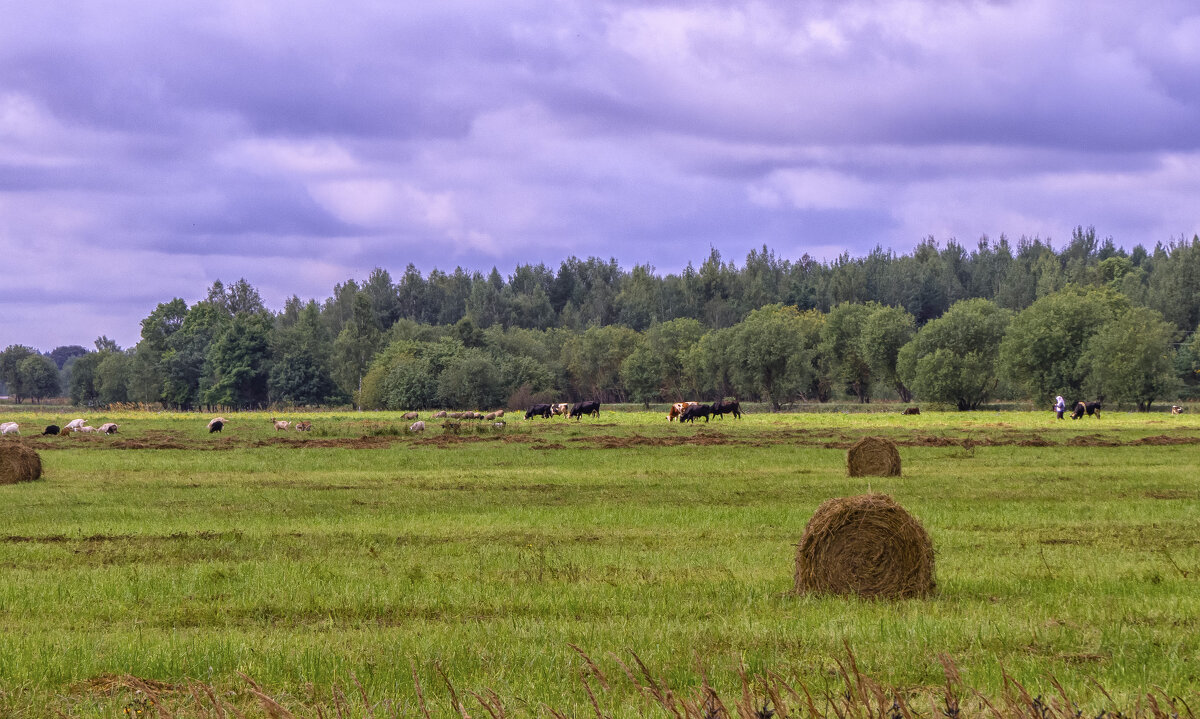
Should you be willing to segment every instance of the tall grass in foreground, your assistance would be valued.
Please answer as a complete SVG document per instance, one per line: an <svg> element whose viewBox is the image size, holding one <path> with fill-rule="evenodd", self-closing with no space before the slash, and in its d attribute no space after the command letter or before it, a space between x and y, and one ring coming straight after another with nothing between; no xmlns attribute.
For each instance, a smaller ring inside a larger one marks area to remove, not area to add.
<svg viewBox="0 0 1200 719"><path fill-rule="evenodd" d="M1107 701L1103 708L1083 707L1051 676L1052 696L1037 695L1006 673L1002 692L991 697L965 684L951 657L939 655L944 681L941 686L908 691L886 686L862 672L848 646L844 658L836 661L835 683L816 690L803 682L790 682L774 669L751 675L741 661L734 667L740 683L724 693L713 687L698 660L699 687L678 688L656 673L633 651L625 658L608 655L609 672L579 647L570 645L583 662L570 670L588 698L588 709L565 709L544 703L534 706L485 688L479 690L458 688L440 664L435 665L437 686L424 687L415 666L411 669L415 699L371 699L362 684L352 677L352 686L333 685L324 690L311 686L308 697L282 696L243 674L241 691L223 692L200 680L173 685L127 675L109 675L92 680L83 689L115 698L125 717L247 719L261 712L271 719L360 719L415 717L472 717L549 716L558 719L588 715L601 719L628 716L694 719L962 719L971 716L1014 719L1196 719L1188 699L1155 688L1138 695L1130 706L1121 707L1099 686ZM625 695L614 698L613 685L625 684ZM628 694L639 698L630 703Z"/></svg>

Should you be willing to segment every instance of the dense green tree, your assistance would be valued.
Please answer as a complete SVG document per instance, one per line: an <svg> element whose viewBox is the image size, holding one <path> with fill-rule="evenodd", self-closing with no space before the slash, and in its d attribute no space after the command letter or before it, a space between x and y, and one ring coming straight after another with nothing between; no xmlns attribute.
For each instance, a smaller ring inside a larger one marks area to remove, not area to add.
<svg viewBox="0 0 1200 719"><path fill-rule="evenodd" d="M18 367L19 384L28 397L38 404L45 398L57 396L60 390L58 368L52 358L38 354L32 354L21 361Z"/></svg>
<svg viewBox="0 0 1200 719"><path fill-rule="evenodd" d="M1174 354L1172 348L1175 330L1157 311L1143 307L1131 307L1101 326L1088 340L1080 359L1080 365L1087 371L1086 388L1091 396L1104 397L1106 401L1129 402L1135 403L1140 411L1148 411L1153 401L1170 395L1179 386L1174 370Z"/></svg>
<svg viewBox="0 0 1200 719"><path fill-rule="evenodd" d="M104 353L90 352L73 360L69 388L69 397L74 405L90 407L99 403L99 393L96 387L95 376L97 367L105 357Z"/></svg>
<svg viewBox="0 0 1200 719"><path fill-rule="evenodd" d="M897 359L900 348L911 340L915 333L915 318L905 310L899 307L876 307L862 323L858 338L858 352L867 362L874 377L893 386L903 402L911 402L911 392L901 380L897 371Z"/></svg>
<svg viewBox="0 0 1200 719"><path fill-rule="evenodd" d="M480 349L467 348L450 360L438 375L437 397L442 406L463 408L490 409L502 407L507 396L497 364L489 354Z"/></svg>
<svg viewBox="0 0 1200 719"><path fill-rule="evenodd" d="M1103 325L1127 309L1129 300L1107 288L1073 286L1040 298L1015 316L1000 347L1000 372L1013 384L1023 389L1027 395L1040 403L1059 395L1070 398L1081 397L1088 368L1079 362L1080 354L1089 339Z"/></svg>
<svg viewBox="0 0 1200 719"><path fill-rule="evenodd" d="M377 326L370 298L364 293L360 292L355 295L353 302L353 314L349 321L343 326L334 343L332 373L333 377L343 392L349 395L357 395L361 387L362 379L373 357L381 344L382 335Z"/></svg>
<svg viewBox="0 0 1200 719"><path fill-rule="evenodd" d="M957 302L941 317L926 324L898 353L897 368L901 380L922 400L955 404L959 410L974 410L994 392L998 382L995 357L1011 318L1011 313L988 300L978 298Z"/></svg>
<svg viewBox="0 0 1200 719"><path fill-rule="evenodd" d="M620 378L631 400L642 403L648 410L650 402L660 400L665 393L664 381L668 371L667 364L663 357L653 351L644 340L623 362L620 369Z"/></svg>
<svg viewBox="0 0 1200 719"><path fill-rule="evenodd" d="M752 312L740 323L733 328L729 336L734 384L740 396L756 396L770 403L774 410L780 409L783 404L801 396L812 381L813 351L805 342L806 331L804 316L793 306L769 305Z"/></svg>
<svg viewBox="0 0 1200 719"><path fill-rule="evenodd" d="M20 372L21 363L27 358L37 354L34 349L23 345L14 344L7 347L0 355L0 378L6 386L10 395L19 404L26 398L30 396L28 389L24 384Z"/></svg>
<svg viewBox="0 0 1200 719"><path fill-rule="evenodd" d="M69 345L67 346L60 346L51 351L49 356L55 363L57 368L61 370L70 359L87 354L87 349L80 345Z"/></svg>
<svg viewBox="0 0 1200 719"><path fill-rule="evenodd" d="M159 366L163 382L162 397L166 404L187 410L203 402L205 394L211 386L213 374L208 367L209 350L216 338L220 336L229 322L222 310L207 301L201 301L188 310L177 331L173 332L164 341L166 348L162 354Z"/></svg>
<svg viewBox="0 0 1200 719"><path fill-rule="evenodd" d="M211 376L211 385L204 393L205 402L210 405L244 408L264 407L269 401L268 383L270 371L270 332L273 318L265 312L238 312L224 331L211 345L207 359L207 369Z"/></svg>
<svg viewBox="0 0 1200 719"><path fill-rule="evenodd" d="M861 339L863 328L868 318L880 307L876 303L860 304L844 302L831 309L823 323L818 351L824 361L831 384L844 389L861 403L870 402L872 376L869 358L863 351Z"/></svg>
<svg viewBox="0 0 1200 719"><path fill-rule="evenodd" d="M94 370L93 380L98 402L105 406L129 401L129 389L131 356L121 351L106 350L99 353L103 357Z"/></svg>
<svg viewBox="0 0 1200 719"><path fill-rule="evenodd" d="M615 325L592 327L568 340L563 347L562 360L571 384L574 398L611 402L624 401L626 395L619 379L622 363L636 349L640 338L636 332L628 328Z"/></svg>

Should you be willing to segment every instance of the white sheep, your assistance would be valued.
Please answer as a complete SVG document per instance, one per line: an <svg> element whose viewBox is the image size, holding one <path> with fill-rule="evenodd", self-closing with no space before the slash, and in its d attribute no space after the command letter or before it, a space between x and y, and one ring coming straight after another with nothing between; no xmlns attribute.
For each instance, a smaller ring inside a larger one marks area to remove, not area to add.
<svg viewBox="0 0 1200 719"><path fill-rule="evenodd" d="M7 422L0 425L0 434L4 435L13 434L19 435L19 425L14 422Z"/></svg>
<svg viewBox="0 0 1200 719"><path fill-rule="evenodd" d="M270 420L274 423L274 427L276 431L287 430L290 424L290 422L286 420L276 420L273 416Z"/></svg>
<svg viewBox="0 0 1200 719"><path fill-rule="evenodd" d="M77 418L68 423L64 428L73 431L77 431L86 424L86 420L81 418Z"/></svg>
<svg viewBox="0 0 1200 719"><path fill-rule="evenodd" d="M99 430L94 427L85 425L78 427L77 431L81 433L93 433Z"/></svg>
<svg viewBox="0 0 1200 719"><path fill-rule="evenodd" d="M423 432L426 428L425 421L416 421L409 427L408 432L414 433Z"/></svg>
<svg viewBox="0 0 1200 719"><path fill-rule="evenodd" d="M116 434L119 426L118 424L109 422L104 424L100 426L97 430L98 431L105 434Z"/></svg>

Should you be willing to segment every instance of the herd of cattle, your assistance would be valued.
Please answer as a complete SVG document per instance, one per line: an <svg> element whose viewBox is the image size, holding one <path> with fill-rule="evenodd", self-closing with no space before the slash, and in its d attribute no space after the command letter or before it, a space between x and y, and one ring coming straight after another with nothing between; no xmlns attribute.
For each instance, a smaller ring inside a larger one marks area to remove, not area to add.
<svg viewBox="0 0 1200 719"><path fill-rule="evenodd" d="M668 421L693 422L702 416L707 423L711 417L723 417L727 413L740 420L742 414L739 401L718 400L709 405L692 401L673 403L668 414ZM557 416L579 419L585 416L599 417L601 403L594 401L574 403L534 404L525 413L526 421L535 417L549 418ZM52 424L45 428L43 435L65 435L77 432L88 433L116 434L120 425L110 422L97 427L88 426L85 419L74 419L62 427ZM503 429L505 409L483 414L477 411L451 412L443 410L432 414L433 419L460 420L482 420L493 422L494 427ZM1101 402L1078 401L1073 408L1071 419L1081 419L1084 415L1100 417ZM271 417L274 429L281 432L290 428L299 431L312 431L311 421L292 422ZM415 420L408 428L408 432L419 433L426 429L426 422L419 420L418 412L407 412L402 415L403 420ZM207 425L209 433L221 432L228 421L223 416L210 419ZM13 422L0 423L0 435L20 434L18 424ZM1172 405L1170 414L1177 415L1185 411L1184 406ZM902 415L920 414L918 407L905 408Z"/></svg>
<svg viewBox="0 0 1200 719"><path fill-rule="evenodd" d="M694 422L696 418L703 417L708 423L710 416L715 417L719 416L723 419L724 414L732 414L736 419L740 419L742 414L738 400L728 401L719 400L709 405L691 401L673 404L668 414L669 421L673 421L678 417L680 422Z"/></svg>

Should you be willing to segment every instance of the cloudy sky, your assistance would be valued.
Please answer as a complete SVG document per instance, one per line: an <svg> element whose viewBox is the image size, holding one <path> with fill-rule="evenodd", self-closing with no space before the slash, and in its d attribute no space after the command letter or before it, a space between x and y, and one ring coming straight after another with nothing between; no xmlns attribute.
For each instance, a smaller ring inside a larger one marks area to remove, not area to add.
<svg viewBox="0 0 1200 719"><path fill-rule="evenodd" d="M818 2L598 2L523 0L418 3L281 0L0 2L0 346L19 342L47 350L108 334L126 347L137 340L140 320L161 300L200 298L213 280L249 279L275 309L289 296L325 298L335 283L385 266L397 277L406 266L512 271L514 264L595 255L672 272L708 256L710 245L734 261L764 243L786 258L862 253L879 243L905 253L926 236L973 244L983 234L1067 239L1075 225L1090 225L1128 248L1200 233L1200 7L1193 2Z"/></svg>

